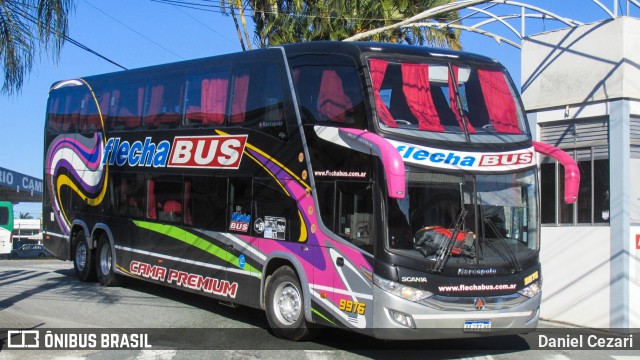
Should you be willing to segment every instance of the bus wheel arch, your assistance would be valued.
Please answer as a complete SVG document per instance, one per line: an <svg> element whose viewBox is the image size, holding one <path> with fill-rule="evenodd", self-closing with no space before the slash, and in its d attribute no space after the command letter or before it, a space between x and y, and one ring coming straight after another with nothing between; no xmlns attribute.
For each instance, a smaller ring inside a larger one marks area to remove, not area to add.
<svg viewBox="0 0 640 360"><path fill-rule="evenodd" d="M306 317L307 307L305 304L308 295L306 295L297 272L289 265L281 265L266 278L264 289L264 306L268 321L273 333L279 337L295 341L304 340L310 337L310 333L309 322Z"/></svg>

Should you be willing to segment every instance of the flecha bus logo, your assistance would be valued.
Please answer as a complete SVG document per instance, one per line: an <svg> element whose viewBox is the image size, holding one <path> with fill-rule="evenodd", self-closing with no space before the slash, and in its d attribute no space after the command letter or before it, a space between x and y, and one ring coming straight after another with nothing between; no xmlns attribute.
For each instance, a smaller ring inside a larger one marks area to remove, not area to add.
<svg viewBox="0 0 640 360"><path fill-rule="evenodd" d="M223 169L238 169L242 160L242 156L246 143L247 135L228 135L224 136L182 136L174 138L173 144L167 167L183 167L194 168L201 167Z"/></svg>

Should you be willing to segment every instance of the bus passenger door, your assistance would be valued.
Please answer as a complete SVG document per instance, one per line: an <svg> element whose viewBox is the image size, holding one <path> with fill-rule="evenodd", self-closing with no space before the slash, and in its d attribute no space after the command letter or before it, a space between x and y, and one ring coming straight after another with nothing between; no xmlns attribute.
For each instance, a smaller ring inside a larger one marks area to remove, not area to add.
<svg viewBox="0 0 640 360"><path fill-rule="evenodd" d="M251 207L252 189L252 178L230 178L229 183L228 221L226 239L227 273L227 289L226 293L228 301L245 305L254 306L259 306L260 271L257 267L257 252L254 246L257 240L251 236L253 223Z"/></svg>

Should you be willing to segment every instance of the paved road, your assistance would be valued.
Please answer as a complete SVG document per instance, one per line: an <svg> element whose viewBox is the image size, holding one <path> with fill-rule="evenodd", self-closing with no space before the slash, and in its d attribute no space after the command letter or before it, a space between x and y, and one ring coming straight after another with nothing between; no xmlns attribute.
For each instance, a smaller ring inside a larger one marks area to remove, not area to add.
<svg viewBox="0 0 640 360"><path fill-rule="evenodd" d="M325 331L313 341L302 343L293 343L276 338L269 332L264 312L244 307L229 308L212 299L132 280L119 287L105 288L96 283L81 283L74 278L72 263L55 260L0 260L0 330L0 346L4 345L4 351L0 351L0 359L48 358L102 359L188 359L196 358L247 359L274 359L283 360L304 358L314 360L326 359L399 358L454 358L519 360L523 358L556 360L577 359L612 359L621 360L640 359L640 351L541 350L529 350L529 345L522 337L516 336L480 339L412 342L386 342L338 330ZM62 350L53 351L7 350L7 329L53 329L58 328L75 329L71 332L135 332L139 329L155 339L152 348L143 350ZM549 328L557 325L543 322L540 326Z"/></svg>

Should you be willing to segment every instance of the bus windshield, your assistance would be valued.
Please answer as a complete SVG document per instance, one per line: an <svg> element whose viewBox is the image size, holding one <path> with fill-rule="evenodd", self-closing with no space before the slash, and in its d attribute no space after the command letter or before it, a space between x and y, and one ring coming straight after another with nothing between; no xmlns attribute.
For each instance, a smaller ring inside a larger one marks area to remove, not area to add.
<svg viewBox="0 0 640 360"><path fill-rule="evenodd" d="M504 135L526 135L528 131L525 124L524 113L506 73L502 68L492 67L477 67L466 64L396 62L371 58L369 64L373 95L380 126L384 129L422 130L422 135L433 136L440 134L467 134L474 142L473 135L499 134Z"/></svg>
<svg viewBox="0 0 640 360"><path fill-rule="evenodd" d="M402 254L429 262L432 270L441 271L445 264L441 258L450 257L449 264L481 264L495 266L508 266L514 271L521 271L521 262L538 254L537 227L536 175L534 170L513 174L487 175L461 175L429 172L414 168L407 168L407 196L403 199L390 199L389 222L389 248Z"/></svg>

